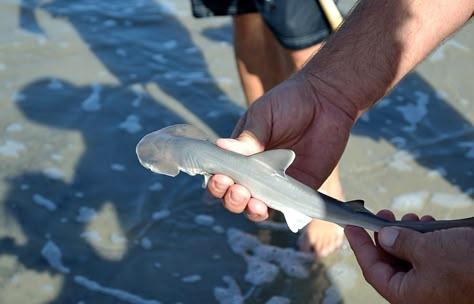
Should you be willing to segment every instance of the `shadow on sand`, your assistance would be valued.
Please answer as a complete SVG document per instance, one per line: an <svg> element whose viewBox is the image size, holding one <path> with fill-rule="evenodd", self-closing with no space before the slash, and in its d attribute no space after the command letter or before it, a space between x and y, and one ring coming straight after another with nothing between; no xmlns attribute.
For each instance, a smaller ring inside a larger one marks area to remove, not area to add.
<svg viewBox="0 0 474 304"><path fill-rule="evenodd" d="M23 88L20 94L26 98L16 103L27 119L51 131L38 133L34 139L39 147L45 142L48 146L37 157L38 161L61 159L82 150L70 180L42 172L26 171L11 179L5 205L7 216L18 224L27 239L26 244L18 244L11 238L0 239L1 254L15 255L26 269L62 276L61 288L52 303L117 303L117 290L123 290L147 299L156 299L165 303L215 303L214 290L215 286L225 286L222 276L233 276L245 293L252 286L245 282L246 262L230 250L226 234L216 228L236 227L253 234L258 228L242 216L231 215L201 190L201 182L184 175L172 179L152 174L139 165L135 155L135 145L145 134L168 125L185 121L204 125L222 136L229 134L242 111L234 102L221 98L224 94L208 71L201 52L193 43L187 30L175 17L154 1L124 1L112 4L107 1L86 1L76 2L56 0L40 7L56 18L67 19L103 66L119 81L118 85L96 83L91 86L78 86L61 79L45 78L36 80ZM308 303L308 299L319 302L329 284L323 267L315 262L309 279L296 279L280 274L276 282L255 288L248 298L248 303L262 303L276 294L292 298L292 303ZM36 1L24 1L21 6L20 26L37 34L47 35L35 19ZM41 253L49 239L61 250L63 264L67 270L51 266ZM115 297L87 286L77 284L80 276L115 290ZM213 227L195 223L196 216L205 214L216 220ZM151 217L164 211L172 215L159 220ZM82 211L92 211L93 220L84 219ZM294 246L294 237L289 237L286 246ZM81 141L71 139L70 134L78 134ZM194 276L196 283L185 282Z"/></svg>

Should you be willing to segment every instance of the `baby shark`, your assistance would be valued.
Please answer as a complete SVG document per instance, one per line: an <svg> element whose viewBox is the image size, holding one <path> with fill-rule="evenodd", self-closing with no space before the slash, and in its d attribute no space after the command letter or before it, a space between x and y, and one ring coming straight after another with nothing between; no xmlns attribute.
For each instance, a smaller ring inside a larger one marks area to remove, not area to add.
<svg viewBox="0 0 474 304"><path fill-rule="evenodd" d="M409 228L422 232L426 232L455 227L474 227L474 217L455 220L413 222L405 221L388 220L377 216L365 208L362 200L342 202L321 193L286 175L285 171L292 163L296 154L291 150L283 149L269 150L249 156L242 155L219 148L209 140L209 135L194 126L185 124L169 126L151 133L142 138L136 148L139 161L145 167L156 173L172 176L176 176L181 171L191 175L204 175L205 181L203 186L207 185L208 179L215 174L225 174L248 189L252 196L264 202L271 208L282 212L290 230L296 232L304 227L314 218L336 223L342 226L352 225L375 231L379 231L383 226L397 226Z"/></svg>

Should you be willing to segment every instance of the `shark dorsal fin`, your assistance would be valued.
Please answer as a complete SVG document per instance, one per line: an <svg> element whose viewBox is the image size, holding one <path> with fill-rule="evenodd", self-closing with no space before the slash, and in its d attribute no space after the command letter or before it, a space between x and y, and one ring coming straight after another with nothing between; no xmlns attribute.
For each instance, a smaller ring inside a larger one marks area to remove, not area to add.
<svg viewBox="0 0 474 304"><path fill-rule="evenodd" d="M279 175L286 178L285 170L291 165L295 158L295 154L292 150L286 149L276 149L274 150L269 150L259 153L250 156L251 158L264 164L274 170L275 174Z"/></svg>
<svg viewBox="0 0 474 304"><path fill-rule="evenodd" d="M198 128L192 125L186 124L178 124L176 125L172 125L159 130L157 133L159 132L160 135L166 135L180 137L191 138L203 140L210 140L210 135Z"/></svg>

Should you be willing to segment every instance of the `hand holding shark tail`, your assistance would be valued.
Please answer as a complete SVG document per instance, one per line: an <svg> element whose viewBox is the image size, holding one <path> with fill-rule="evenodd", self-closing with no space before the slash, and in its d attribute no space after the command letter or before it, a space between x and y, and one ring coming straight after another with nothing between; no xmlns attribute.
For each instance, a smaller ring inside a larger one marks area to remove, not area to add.
<svg viewBox="0 0 474 304"><path fill-rule="evenodd" d="M387 226L400 226L424 232L455 227L474 227L474 218L455 220L415 222L385 220L373 214L364 207L363 201L359 200L343 203L333 198L320 193L288 176L286 171L296 157L293 151L284 149L269 150L247 156L219 148L213 143L208 140L208 136L200 130L190 125L173 125L146 135L137 146L136 151L141 164L154 172L171 176L176 176L180 170L190 175L204 174L206 184L210 176L222 174L221 179L226 187L231 186L230 190L226 189L221 195L242 195L246 210L252 220L264 220L268 212L267 206L283 213L291 231L296 232L305 226L314 218L325 220L342 225L353 225L376 231ZM245 150L245 144L236 140L219 141L223 147L230 148L238 152L251 154L253 150ZM260 216L251 217L253 212L257 212ZM238 213L242 211L238 207L233 210ZM210 180L215 184L220 181Z"/></svg>

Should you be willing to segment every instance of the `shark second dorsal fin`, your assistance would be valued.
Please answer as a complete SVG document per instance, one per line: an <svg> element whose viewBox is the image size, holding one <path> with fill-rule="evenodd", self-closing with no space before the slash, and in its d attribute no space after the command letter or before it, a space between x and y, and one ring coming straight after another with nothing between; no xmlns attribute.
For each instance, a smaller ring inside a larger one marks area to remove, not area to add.
<svg viewBox="0 0 474 304"><path fill-rule="evenodd" d="M288 208L286 209L280 209L280 210L284 215L285 219L290 230L294 233L299 232L297 231L301 229L311 222L312 218L304 214L293 209Z"/></svg>
<svg viewBox="0 0 474 304"><path fill-rule="evenodd" d="M359 200L354 200L346 202L344 204L351 209L356 212L372 213L372 212L365 208L363 200L357 199Z"/></svg>
<svg viewBox="0 0 474 304"><path fill-rule="evenodd" d="M291 165L295 158L295 154L292 150L286 149L276 149L274 150L269 150L259 153L250 156L252 159L262 163L274 170L275 174L279 175L286 178L285 170Z"/></svg>

